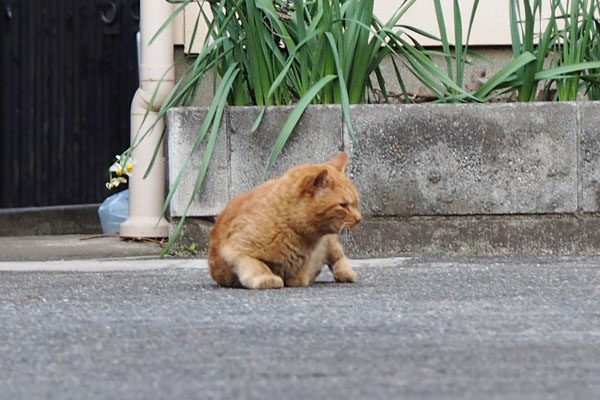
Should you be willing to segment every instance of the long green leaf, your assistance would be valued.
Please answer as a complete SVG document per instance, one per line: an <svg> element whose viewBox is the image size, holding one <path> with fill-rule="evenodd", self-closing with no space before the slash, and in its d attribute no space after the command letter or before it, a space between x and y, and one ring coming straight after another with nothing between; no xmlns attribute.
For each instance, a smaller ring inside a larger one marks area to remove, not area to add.
<svg viewBox="0 0 600 400"><path fill-rule="evenodd" d="M186 217L191 206L204 181L216 142L222 117L226 103L227 93L231 88L236 76L239 71L235 65L231 65L221 84L217 101L213 102L214 117L210 120L208 124L203 126L194 145L201 143L208 130L208 126L212 125L210 136L204 152L202 161L192 193L181 218L169 240L160 254L161 258L165 256L170 250L175 241L179 236L184 224ZM170 201L172 195L177 189L179 182L179 176L175 184L171 189L168 200ZM186 161L187 165L197 147L194 148ZM169 204L165 201L165 206L164 213Z"/></svg>
<svg viewBox="0 0 600 400"><path fill-rule="evenodd" d="M444 51L445 55L446 64L447 72L448 76L452 76L452 66L450 49L450 45L447 37L447 33L445 25L444 17L440 0L433 0L434 4L437 22L441 40L442 47Z"/></svg>
<svg viewBox="0 0 600 400"><path fill-rule="evenodd" d="M535 79L536 67L536 63L529 63L524 66L524 73L523 77L524 83L520 90L519 97L519 101L534 101L537 89L537 82ZM528 0L524 1L525 23L525 33L523 46L525 51L533 54L534 50L534 18L531 6Z"/></svg>
<svg viewBox="0 0 600 400"><path fill-rule="evenodd" d="M522 68L536 60L535 56L529 52L525 52L515 59L514 59L497 73L477 90L474 94L475 97L482 99L489 95L490 92L496 88L502 83L506 81L509 77Z"/></svg>
<svg viewBox="0 0 600 400"><path fill-rule="evenodd" d="M350 102L348 94L342 67L340 62L337 47L333 35L329 32L325 33L325 34L330 44L332 52L335 62L337 70L340 92L342 107L344 118L353 142L355 145L355 149L358 145L358 139L355 133L351 117L350 108Z"/></svg>
<svg viewBox="0 0 600 400"><path fill-rule="evenodd" d="M267 175L290 136L305 110L312 100L324 86L336 78L336 75L329 75L322 78L312 86L300 100L286 121L277 139L269 157L265 172L263 176L263 180L266 179Z"/></svg>
<svg viewBox="0 0 600 400"><path fill-rule="evenodd" d="M563 76L567 76L575 72L580 72L593 69L600 68L600 61L594 61L592 62L583 62L578 64L570 65L566 65L549 69L542 71L538 72L534 77L538 80L551 79L557 79Z"/></svg>
<svg viewBox="0 0 600 400"><path fill-rule="evenodd" d="M458 0L454 0L454 19L455 41L455 48L456 70L456 76L455 81L459 87L463 87L463 82L464 64L463 55L462 32L462 20L461 13L459 5Z"/></svg>
<svg viewBox="0 0 600 400"><path fill-rule="evenodd" d="M236 64L232 64L225 74L217 92L215 98L208 110L203 122L199 130L191 150L176 178L170 189L163 207L163 213L167 210L172 198L180 184L181 180L187 176L187 171L192 160L192 155L196 152L203 141L208 131L212 127L219 126L222 121L216 119L218 108L221 104L225 104L227 94L231 87L231 83L238 72Z"/></svg>

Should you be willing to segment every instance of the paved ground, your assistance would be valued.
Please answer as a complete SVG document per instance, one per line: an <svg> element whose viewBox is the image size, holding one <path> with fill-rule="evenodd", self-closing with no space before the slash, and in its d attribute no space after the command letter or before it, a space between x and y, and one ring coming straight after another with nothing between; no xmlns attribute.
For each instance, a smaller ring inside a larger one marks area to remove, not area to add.
<svg viewBox="0 0 600 400"><path fill-rule="evenodd" d="M312 288L257 291L222 289L213 285L202 260L115 260L42 263L0 263L0 325L0 399L190 399L274 399L497 398L582 399L597 398L600 387L600 257L563 258L430 260L420 259L368 260L357 268L361 281L356 284L335 284L327 271ZM55 270L43 272L22 271L28 266ZM85 269L95 265L96 272L73 272L66 269Z"/></svg>

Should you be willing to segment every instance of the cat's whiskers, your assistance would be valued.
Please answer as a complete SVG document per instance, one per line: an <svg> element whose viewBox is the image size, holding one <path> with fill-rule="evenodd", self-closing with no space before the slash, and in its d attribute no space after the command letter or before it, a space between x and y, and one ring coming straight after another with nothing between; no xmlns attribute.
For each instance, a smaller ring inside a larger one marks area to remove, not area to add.
<svg viewBox="0 0 600 400"><path fill-rule="evenodd" d="M340 230L340 234L344 236L346 239L349 234L351 227L352 229L352 224L348 222L344 222Z"/></svg>
<svg viewBox="0 0 600 400"><path fill-rule="evenodd" d="M350 234L349 229L344 229L342 230L342 234L344 241L348 242L349 237Z"/></svg>

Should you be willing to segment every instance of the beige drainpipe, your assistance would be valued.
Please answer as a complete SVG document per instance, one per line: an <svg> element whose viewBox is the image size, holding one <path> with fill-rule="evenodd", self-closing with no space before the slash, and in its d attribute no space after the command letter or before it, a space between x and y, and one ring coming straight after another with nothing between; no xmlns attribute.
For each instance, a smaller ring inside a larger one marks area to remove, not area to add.
<svg viewBox="0 0 600 400"><path fill-rule="evenodd" d="M149 47L148 42L173 12L173 5L163 0L140 0L140 61L139 72L140 86L135 93L131 107L131 141L133 142L138 131L144 133L156 118L157 112L174 84L174 71L172 67L174 60L173 24L169 25ZM166 161L162 145L152 170L147 179L142 179L151 160L155 147L164 127L164 120L160 120L152 131L138 146L131 156L137 163L129 181L129 218L120 225L120 235L126 237L168 237L168 224L161 212L165 199ZM142 122L151 99L161 79L159 92L143 126Z"/></svg>

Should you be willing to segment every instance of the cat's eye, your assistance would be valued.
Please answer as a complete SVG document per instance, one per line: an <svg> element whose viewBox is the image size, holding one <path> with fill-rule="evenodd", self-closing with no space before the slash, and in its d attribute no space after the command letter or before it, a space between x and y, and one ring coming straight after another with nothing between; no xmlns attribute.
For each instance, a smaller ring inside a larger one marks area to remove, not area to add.
<svg viewBox="0 0 600 400"><path fill-rule="evenodd" d="M347 209L348 207L348 203L340 203L340 205L342 208Z"/></svg>

